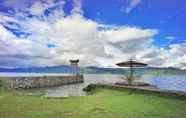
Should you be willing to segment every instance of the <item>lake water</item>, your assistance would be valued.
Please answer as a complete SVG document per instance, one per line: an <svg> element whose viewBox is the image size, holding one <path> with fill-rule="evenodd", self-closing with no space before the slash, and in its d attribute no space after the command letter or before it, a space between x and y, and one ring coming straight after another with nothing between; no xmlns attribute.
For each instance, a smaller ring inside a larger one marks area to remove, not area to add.
<svg viewBox="0 0 186 118"><path fill-rule="evenodd" d="M156 86L157 86L157 88L165 90L169 90L182 91L186 92L186 75L175 75L159 76L145 76L147 75L141 77L141 81L144 81Z"/></svg>
<svg viewBox="0 0 186 118"><path fill-rule="evenodd" d="M101 83L106 84L113 84L117 82L121 82L125 80L121 79L122 75L118 75L102 74L104 75L98 74L88 74L84 75L84 83L79 84L67 85L59 87L58 87L39 89L45 91L47 96L51 97L55 97L76 96L83 96L87 94L81 90L89 84ZM157 88L164 90L171 90L182 91L186 92L186 75L173 75L161 76L157 76L143 75L143 76L137 79L137 81L140 81L149 83L153 85L157 86ZM50 74L34 74L26 73L28 74L6 73L0 73L0 76L24 76L22 75L31 76L50 75L52 75ZM51 74L53 75L58 75L60 74Z"/></svg>
<svg viewBox="0 0 186 118"><path fill-rule="evenodd" d="M60 97L77 96L85 96L86 94L87 93L82 90L82 89L89 85L90 84L102 83L107 84L113 84L117 82L121 82L124 80L122 80L120 75L100 75L90 74L88 75L84 75L84 82L79 84L63 85L65 86L57 87L47 88L39 89L46 92L46 96L51 97Z"/></svg>

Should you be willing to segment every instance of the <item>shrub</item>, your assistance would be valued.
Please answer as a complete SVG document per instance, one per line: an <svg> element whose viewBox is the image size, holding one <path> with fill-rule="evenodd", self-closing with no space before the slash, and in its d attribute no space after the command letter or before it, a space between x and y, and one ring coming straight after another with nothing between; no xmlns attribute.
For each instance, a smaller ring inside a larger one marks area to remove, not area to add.
<svg viewBox="0 0 186 118"><path fill-rule="evenodd" d="M3 84L2 80L0 78L0 88L2 88Z"/></svg>
<svg viewBox="0 0 186 118"><path fill-rule="evenodd" d="M6 89L6 80L2 78L0 78L0 90L1 90L4 89L2 90Z"/></svg>
<svg viewBox="0 0 186 118"><path fill-rule="evenodd" d="M88 85L87 87L83 88L83 91L89 92L93 90L95 87L94 85Z"/></svg>

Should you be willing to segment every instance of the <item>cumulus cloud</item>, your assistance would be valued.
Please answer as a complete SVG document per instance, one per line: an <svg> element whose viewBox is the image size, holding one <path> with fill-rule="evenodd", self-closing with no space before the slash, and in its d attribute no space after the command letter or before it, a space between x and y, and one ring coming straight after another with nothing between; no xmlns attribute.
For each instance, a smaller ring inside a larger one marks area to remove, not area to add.
<svg viewBox="0 0 186 118"><path fill-rule="evenodd" d="M33 15L40 15L44 13L45 9L46 9L44 4L42 2L38 1L39 2L36 2L31 6L30 11Z"/></svg>
<svg viewBox="0 0 186 118"><path fill-rule="evenodd" d="M178 44L173 44L169 46L170 48L170 53L171 53L177 56L184 56L186 51L186 43L182 43Z"/></svg>
<svg viewBox="0 0 186 118"><path fill-rule="evenodd" d="M24 12L34 15L33 17L29 17L22 19L16 15L12 16L1 14L0 25L0 65L4 67L34 66L54 66L59 65L68 64L69 59L75 59L77 58L81 60L80 62L81 66L90 66L115 67L115 63L127 60L132 58L136 60L145 62L151 65L160 67L165 66L167 67L172 66L177 66L181 68L184 68L185 61L181 61L186 57L184 53L185 51L185 44L179 44L171 45L169 50L161 49L157 47L152 44L153 37L158 34L158 29L146 29L138 27L130 26L114 26L100 23L86 18L82 15L81 2L80 0L74 0L74 7L69 15L64 15L63 8L64 2L55 3L53 0L49 0L43 4L35 2L27 8ZM29 33L29 36L25 37L18 37L19 31L24 29L25 33ZM16 30L17 34L16 35L7 29L12 29ZM134 3L131 3L134 7L138 2ZM176 56L179 56L179 59L176 59ZM44 15L47 10L48 14ZM22 12L23 16L26 14ZM60 7L56 7L59 5L60 3ZM50 47L47 45L53 45Z"/></svg>
<svg viewBox="0 0 186 118"><path fill-rule="evenodd" d="M73 4L74 6L71 12L73 14L78 14L76 13L81 14L83 13L82 8L82 0L73 0Z"/></svg>

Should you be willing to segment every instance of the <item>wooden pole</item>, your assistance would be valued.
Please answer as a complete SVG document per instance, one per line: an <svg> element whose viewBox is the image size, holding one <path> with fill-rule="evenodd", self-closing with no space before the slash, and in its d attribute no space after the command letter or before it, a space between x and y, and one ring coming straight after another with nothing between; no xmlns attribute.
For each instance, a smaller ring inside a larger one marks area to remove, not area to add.
<svg viewBox="0 0 186 118"><path fill-rule="evenodd" d="M130 77L133 77L133 70L132 59L130 59Z"/></svg>

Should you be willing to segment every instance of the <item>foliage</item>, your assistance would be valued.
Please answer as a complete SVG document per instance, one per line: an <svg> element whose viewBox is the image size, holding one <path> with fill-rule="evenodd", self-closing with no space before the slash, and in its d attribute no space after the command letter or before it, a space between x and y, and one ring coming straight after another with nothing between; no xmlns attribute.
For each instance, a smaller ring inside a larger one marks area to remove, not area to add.
<svg viewBox="0 0 186 118"><path fill-rule="evenodd" d="M1 89L3 85L3 82L0 78L0 89Z"/></svg>
<svg viewBox="0 0 186 118"><path fill-rule="evenodd" d="M91 85L89 85L82 90L86 92L90 92L97 87L95 87L95 86L90 84Z"/></svg>
<svg viewBox="0 0 186 118"><path fill-rule="evenodd" d="M0 78L0 90L6 90L7 89L6 82L7 82L5 78Z"/></svg>

